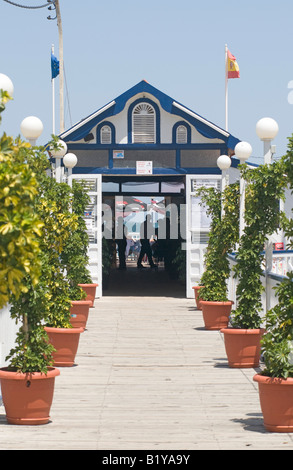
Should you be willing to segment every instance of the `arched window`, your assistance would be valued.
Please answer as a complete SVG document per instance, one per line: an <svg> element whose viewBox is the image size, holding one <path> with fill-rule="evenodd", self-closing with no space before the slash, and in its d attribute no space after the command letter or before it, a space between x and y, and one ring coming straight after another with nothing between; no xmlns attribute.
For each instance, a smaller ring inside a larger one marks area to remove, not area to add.
<svg viewBox="0 0 293 470"><path fill-rule="evenodd" d="M100 133L100 140L101 144L111 144L112 142L112 130L110 126L106 125L105 125L101 128Z"/></svg>
<svg viewBox="0 0 293 470"><path fill-rule="evenodd" d="M156 143L156 135L155 128L156 130L155 119L156 115L153 106L147 103L141 102L133 109L132 117L132 121L133 143Z"/></svg>
<svg viewBox="0 0 293 470"><path fill-rule="evenodd" d="M187 130L186 126L182 125L179 125L176 130L176 143L179 144L186 144L188 140L187 131Z"/></svg>

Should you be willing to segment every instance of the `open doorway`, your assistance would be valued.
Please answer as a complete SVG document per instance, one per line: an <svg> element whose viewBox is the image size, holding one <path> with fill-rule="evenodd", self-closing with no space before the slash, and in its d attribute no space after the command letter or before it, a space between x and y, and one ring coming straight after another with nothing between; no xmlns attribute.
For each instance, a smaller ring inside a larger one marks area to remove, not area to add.
<svg viewBox="0 0 293 470"><path fill-rule="evenodd" d="M185 186L182 177L173 178L155 177L146 180L138 179L108 178L103 183L103 210L109 212L107 219L108 230L103 239L103 295L124 295L129 296L136 295L149 296L157 295L162 296L185 297L185 276L186 268L185 251L181 250L182 236L182 220L181 207L185 202ZM148 245L147 251L144 245Z"/></svg>

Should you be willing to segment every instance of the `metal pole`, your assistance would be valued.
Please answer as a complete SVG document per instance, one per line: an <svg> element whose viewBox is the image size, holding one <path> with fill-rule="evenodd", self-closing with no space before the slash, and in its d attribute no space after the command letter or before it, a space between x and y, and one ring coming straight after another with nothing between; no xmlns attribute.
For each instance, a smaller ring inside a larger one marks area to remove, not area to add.
<svg viewBox="0 0 293 470"><path fill-rule="evenodd" d="M60 183L62 182L62 176L61 171L62 173L61 163L61 159L60 157L56 157L55 160L55 177L57 182Z"/></svg>
<svg viewBox="0 0 293 470"><path fill-rule="evenodd" d="M54 136L55 134L55 79L53 78L51 79L52 85L52 132ZM52 45L51 53L54 55L54 45Z"/></svg>
<svg viewBox="0 0 293 470"><path fill-rule="evenodd" d="M271 146L271 140L264 140L264 164L271 164L272 157Z"/></svg>
<svg viewBox="0 0 293 470"><path fill-rule="evenodd" d="M240 180L240 212L239 231L239 238L240 240L244 232L245 224L244 218L245 210L245 182L244 178L241 177Z"/></svg>
<svg viewBox="0 0 293 470"><path fill-rule="evenodd" d="M268 273L272 271L273 259L273 246L272 237L270 236L266 242L265 251L265 275L266 297L266 312L270 310L271 307L270 303L271 297L271 292L269 284L269 278ZM264 140L264 164L270 165L272 160L271 145L271 140Z"/></svg>
<svg viewBox="0 0 293 470"><path fill-rule="evenodd" d="M228 174L227 170L222 170L221 183L221 195L222 199L221 204L221 214L222 218L224 217L225 213L223 199L223 194L228 184L229 184L228 179Z"/></svg>
<svg viewBox="0 0 293 470"><path fill-rule="evenodd" d="M225 128L227 132L228 130L228 47L229 46L225 45Z"/></svg>
<svg viewBox="0 0 293 470"><path fill-rule="evenodd" d="M59 0L56 0L55 3L57 19L58 30L59 36L59 76L60 98L60 133L64 132L65 128L64 121L64 71L63 48L63 36L61 16L60 8L59 4Z"/></svg>

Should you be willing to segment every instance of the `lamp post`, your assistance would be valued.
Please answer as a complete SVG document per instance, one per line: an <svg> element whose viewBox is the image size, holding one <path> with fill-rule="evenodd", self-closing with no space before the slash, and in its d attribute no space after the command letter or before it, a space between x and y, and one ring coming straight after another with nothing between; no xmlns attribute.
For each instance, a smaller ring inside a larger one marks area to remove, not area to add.
<svg viewBox="0 0 293 470"><path fill-rule="evenodd" d="M11 80L7 75L0 73L0 91L1 89L6 92L11 96L9 97L13 97L14 89L14 88L13 84Z"/></svg>
<svg viewBox="0 0 293 470"><path fill-rule="evenodd" d="M263 141L264 145L264 164L271 164L272 152L271 141L277 136L279 129L277 122L271 118L262 118L257 122L256 127L256 132L259 138Z"/></svg>
<svg viewBox="0 0 293 470"><path fill-rule="evenodd" d="M57 149L50 149L51 156L52 155L55 159L55 177L57 182L60 183L62 180L62 174L61 161L62 157L64 157L67 151L67 146L65 142L61 140L60 139L57 143L58 147Z"/></svg>
<svg viewBox="0 0 293 470"><path fill-rule="evenodd" d="M256 125L256 132L259 138L263 141L264 145L264 164L271 164L272 156L272 150L271 141L277 136L279 129L277 122L274 119L265 117L259 120ZM273 246L272 237L269 237L265 249L265 266L266 300L266 311L270 310L270 290L268 284L268 273L272 271L273 259Z"/></svg>
<svg viewBox="0 0 293 470"><path fill-rule="evenodd" d="M245 206L245 180L241 176L240 181L240 202L239 225L239 241L243 235L245 224L244 220ZM246 142L239 142L235 148L235 156L239 159L241 164L244 164L252 154L252 148L250 144Z"/></svg>
<svg viewBox="0 0 293 470"><path fill-rule="evenodd" d="M222 198L225 189L228 183L228 176L227 172L228 170L231 166L231 160L229 156L225 155L221 155L217 160L217 164L220 169L222 172L221 186L221 190ZM221 212L222 218L224 215L224 205L222 200Z"/></svg>
<svg viewBox="0 0 293 470"><path fill-rule="evenodd" d="M72 173L72 167L73 169L76 165L78 160L77 159L76 155L72 153L68 153L64 156L63 161L63 162L65 166L68 170L68 178ZM72 186L72 184L71 179L67 181L69 185Z"/></svg>
<svg viewBox="0 0 293 470"><path fill-rule="evenodd" d="M42 121L38 118L34 116L27 116L21 123L20 128L23 135L30 143L33 147L34 146L36 145L36 141L43 131L43 125Z"/></svg>

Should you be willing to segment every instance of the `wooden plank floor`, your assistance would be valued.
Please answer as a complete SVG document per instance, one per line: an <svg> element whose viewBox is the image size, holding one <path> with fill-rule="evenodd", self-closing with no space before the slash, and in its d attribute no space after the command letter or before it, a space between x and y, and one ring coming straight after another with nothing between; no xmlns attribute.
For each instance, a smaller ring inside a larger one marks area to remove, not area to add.
<svg viewBox="0 0 293 470"><path fill-rule="evenodd" d="M60 368L62 374L56 378L55 391L50 423L42 426L13 426L6 423L3 406L0 406L0 450L155 450L293 450L293 435L265 432L259 403L257 385L252 380L255 370L230 369L227 364L222 334L204 330L201 312L197 311L193 300L163 294L145 297L141 294L120 296L110 289L107 295L95 301L95 308L91 309L87 329L81 336L76 364L73 368ZM160 276L160 271L152 275L149 270L145 276ZM127 275L114 273L116 277Z"/></svg>

